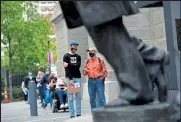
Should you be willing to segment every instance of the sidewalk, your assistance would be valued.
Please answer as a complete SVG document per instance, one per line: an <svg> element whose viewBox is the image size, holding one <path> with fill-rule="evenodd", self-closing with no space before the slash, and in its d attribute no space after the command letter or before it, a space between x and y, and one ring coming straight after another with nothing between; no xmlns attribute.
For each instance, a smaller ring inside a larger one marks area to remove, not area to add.
<svg viewBox="0 0 181 122"><path fill-rule="evenodd" d="M38 116L36 117L31 117L30 114L30 109L29 105L24 102L16 102L4 104L1 104L1 121L4 122L64 122L64 121L69 119L69 112L58 111L60 112L58 113L52 113L50 106L49 104L46 109L43 109L39 103L39 100L38 102ZM90 105L88 102L82 102L82 116L88 115L91 114Z"/></svg>

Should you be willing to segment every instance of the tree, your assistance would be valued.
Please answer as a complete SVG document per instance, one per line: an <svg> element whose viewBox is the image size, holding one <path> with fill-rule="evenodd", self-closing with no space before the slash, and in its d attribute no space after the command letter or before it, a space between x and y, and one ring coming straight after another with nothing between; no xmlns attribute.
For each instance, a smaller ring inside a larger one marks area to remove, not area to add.
<svg viewBox="0 0 181 122"><path fill-rule="evenodd" d="M10 99L12 99L12 73L14 74L18 73L20 74L27 73L30 69L35 71L36 69L37 71L38 64L42 65L42 66L46 65L46 55L48 48L47 44L48 36L50 33L50 23L48 19L37 16L37 14L36 9L29 7L28 6L28 2L26 1L2 1L1 4L1 31L3 35L3 40L1 40L2 43L8 46L7 50L5 50L5 56L3 60L3 66L9 68L9 77L10 95ZM25 16L26 14L27 18Z"/></svg>

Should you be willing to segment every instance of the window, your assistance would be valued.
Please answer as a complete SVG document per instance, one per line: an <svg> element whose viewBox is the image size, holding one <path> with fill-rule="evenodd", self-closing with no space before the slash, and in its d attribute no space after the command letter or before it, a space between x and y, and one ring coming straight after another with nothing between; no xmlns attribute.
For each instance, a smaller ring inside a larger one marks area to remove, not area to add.
<svg viewBox="0 0 181 122"><path fill-rule="evenodd" d="M181 51L181 19L176 19L176 28L177 38L178 50Z"/></svg>
<svg viewBox="0 0 181 122"><path fill-rule="evenodd" d="M54 2L47 2L48 4L52 4Z"/></svg>
<svg viewBox="0 0 181 122"><path fill-rule="evenodd" d="M41 4L46 4L46 2L41 2Z"/></svg>

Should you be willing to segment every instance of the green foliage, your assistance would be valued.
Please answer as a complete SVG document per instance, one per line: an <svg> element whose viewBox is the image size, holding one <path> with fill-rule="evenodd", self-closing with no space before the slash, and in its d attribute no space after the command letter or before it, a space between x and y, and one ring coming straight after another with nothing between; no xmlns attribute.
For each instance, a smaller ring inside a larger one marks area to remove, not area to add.
<svg viewBox="0 0 181 122"><path fill-rule="evenodd" d="M48 48L47 39L48 41L48 35L49 35L51 31L50 27L50 23L48 19L37 16L37 11L33 8L28 7L28 1L2 1L1 4L1 31L3 35L3 40L0 41L4 44L9 45L10 43L11 48L7 48L5 51L5 56L2 62L4 67L8 67L9 54L9 52L12 57L12 61L11 68L13 73L23 74L28 72L29 69L35 70L36 68L36 72L38 66L35 64L40 64L40 66L42 66L46 65L46 55ZM29 19L25 21L24 15L28 15ZM53 50L55 50L55 47L53 47Z"/></svg>
<svg viewBox="0 0 181 122"><path fill-rule="evenodd" d="M2 76L2 72L1 74L1 93L3 93L4 92L5 82L4 78Z"/></svg>
<svg viewBox="0 0 181 122"><path fill-rule="evenodd" d="M22 87L13 87L13 98L18 98L23 97L23 92L21 88Z"/></svg>

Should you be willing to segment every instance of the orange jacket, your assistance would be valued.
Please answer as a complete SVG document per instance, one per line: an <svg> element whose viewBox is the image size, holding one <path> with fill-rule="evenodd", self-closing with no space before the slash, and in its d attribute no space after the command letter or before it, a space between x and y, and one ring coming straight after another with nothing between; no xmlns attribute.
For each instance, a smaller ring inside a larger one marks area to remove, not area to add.
<svg viewBox="0 0 181 122"><path fill-rule="evenodd" d="M89 62L86 61L83 71L84 76L88 75L89 78L99 78L97 77L106 78L107 76L107 71L104 61L101 59L100 63L99 60L97 56L92 57L94 58L89 59Z"/></svg>

